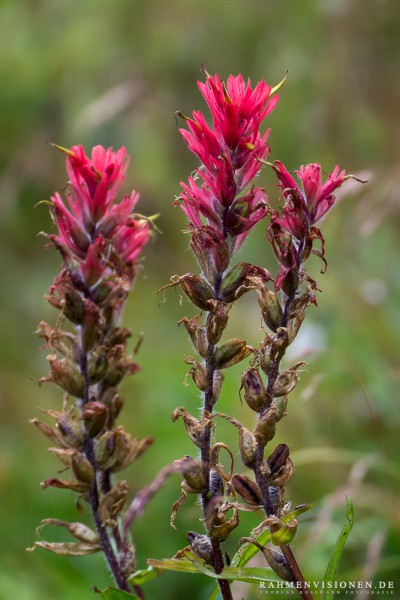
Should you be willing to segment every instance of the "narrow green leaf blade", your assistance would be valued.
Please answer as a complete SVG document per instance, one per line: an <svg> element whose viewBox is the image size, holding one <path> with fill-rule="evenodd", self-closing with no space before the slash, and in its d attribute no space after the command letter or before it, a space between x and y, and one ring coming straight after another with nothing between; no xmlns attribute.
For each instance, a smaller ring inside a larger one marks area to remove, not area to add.
<svg viewBox="0 0 400 600"><path fill-rule="evenodd" d="M154 567L150 566L147 569L139 570L132 574L128 579L130 583L137 585L142 585L151 580L156 578L162 574L162 571L157 571Z"/></svg>
<svg viewBox="0 0 400 600"><path fill-rule="evenodd" d="M101 597L104 600L139 600L137 596L129 593L125 591L114 588L109 587L102 591L100 590L95 590Z"/></svg>
<svg viewBox="0 0 400 600"><path fill-rule="evenodd" d="M347 519L348 521L343 527L333 550L324 576L324 588L322 591L322 598L325 600L334 600L335 589L327 589L327 584L337 581L336 580L339 564L341 559L345 544L352 528L354 523L354 507L351 498L347 497Z"/></svg>

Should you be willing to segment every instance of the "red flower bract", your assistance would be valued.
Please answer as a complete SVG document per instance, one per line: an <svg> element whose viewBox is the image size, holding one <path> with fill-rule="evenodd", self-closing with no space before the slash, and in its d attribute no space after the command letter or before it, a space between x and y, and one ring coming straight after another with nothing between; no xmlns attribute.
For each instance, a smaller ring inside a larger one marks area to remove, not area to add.
<svg viewBox="0 0 400 600"><path fill-rule="evenodd" d="M59 234L48 236L58 248L63 249L63 253L79 263L82 277L89 287L108 274L110 263L118 270L130 273L130 279L134 276L136 259L149 237L149 225L144 219L134 220L131 215L139 197L136 192L126 195L120 203L116 203L116 195L124 179L128 163L128 158L124 147L115 152L110 148L106 149L99 145L93 148L91 158L87 157L82 146L74 146L69 150L61 149L67 154L66 167L69 178L68 190L65 203L59 193L55 193L51 200L52 212Z"/></svg>
<svg viewBox="0 0 400 600"><path fill-rule="evenodd" d="M285 200L281 218L275 218L275 222L277 222L299 240L304 239L312 226L322 218L334 203L335 199L332 193L348 178L344 170L340 171L338 165L322 184L321 167L319 163L312 163L301 167L296 173L301 182L301 186L297 183L280 161L275 161L272 166L278 177Z"/></svg>
<svg viewBox="0 0 400 600"><path fill-rule="evenodd" d="M226 238L235 238L230 245L232 253L237 250L251 229L266 213L265 209L267 198L265 191L258 187L244 192L259 172L262 166L260 160L265 160L269 152L268 138L269 129L262 135L259 129L265 117L275 108L279 98L277 95L270 97L274 90L263 81L258 83L253 90L250 80L245 84L242 75L229 76L226 85L217 74L213 77L206 73L206 82L198 82L199 88L209 107L213 120L213 127L209 126L201 112L194 111L191 118L185 117L188 128L180 130L190 150L198 156L202 164L197 170L197 176L189 179L189 185L181 182L183 190L179 204L189 220L190 225L194 228L203 227L205 218L206 224L221 232Z"/></svg>

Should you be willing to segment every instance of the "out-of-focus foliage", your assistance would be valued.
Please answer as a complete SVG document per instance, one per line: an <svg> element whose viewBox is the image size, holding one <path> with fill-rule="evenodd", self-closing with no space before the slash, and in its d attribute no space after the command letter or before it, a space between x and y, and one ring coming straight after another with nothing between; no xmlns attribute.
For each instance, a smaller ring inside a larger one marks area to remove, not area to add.
<svg viewBox="0 0 400 600"><path fill-rule="evenodd" d="M40 552L24 553L34 541L34 529L43 517L77 520L77 510L64 492L40 489L39 482L54 474L59 465L46 451L46 442L28 422L39 407L58 407L62 399L56 388L39 388L33 380L48 369L33 332L40 320L56 318L42 299L59 265L55 253L45 251L38 232L52 228L46 207L35 205L65 184L64 158L45 143L125 146L133 157L125 190L135 187L142 196L138 207L144 214L162 213L158 223L161 231L150 248L123 319L137 332L146 331L139 358L143 371L124 384L126 429L137 435L155 434L157 443L129 474L133 490L147 484L162 466L186 453L190 447L183 428L169 419L173 408L183 405L195 415L199 401L195 387L182 385L185 375L184 355L191 348L176 322L191 308L173 290L157 297L154 292L172 276L196 268L187 249L184 215L170 204L196 163L179 137L174 110L205 109L195 83L202 63L225 78L231 71L275 84L289 71L277 110L270 116L272 159L283 159L290 169L316 159L329 171L337 164L369 180L368 186L348 185L328 221L322 225L327 238L328 273L321 277L317 258L313 268L322 288L318 309L311 308L296 352L309 363L281 428L279 441L289 443L297 470L288 490L294 504L319 500L316 508L303 518L295 549L307 577L321 580L344 519L347 492L355 504L357 519L341 562L340 579L394 580L399 594L398 566L400 559L398 495L400 340L400 260L399 158L400 52L398 40L400 4L389 0L299 0L278 2L271 0L176 0L170 3L159 0L4 0L0 4L1 76L0 105L0 234L1 415L0 426L0 598L24 600L83 600L93 597L89 587L105 588L111 583L100 556L70 559ZM139 568L146 568L145 557L168 558L185 545L185 532L196 527L199 511L191 501L179 513L176 532L169 527L169 507L179 494L179 476L173 476L134 527ZM149 598L201 600L213 587L208 581L186 575L167 574L147 584ZM248 294L238 304L229 326L232 334L256 344L261 338L257 301ZM219 409L245 420L252 419L237 397L240 367L231 368ZM274 270L261 223L239 257ZM259 598L259 591L248 584L237 584L236 597ZM219 437L234 445L237 433L227 423L221 423ZM237 536L246 535L258 519L246 513ZM277 196L270 174L264 173L262 182Z"/></svg>

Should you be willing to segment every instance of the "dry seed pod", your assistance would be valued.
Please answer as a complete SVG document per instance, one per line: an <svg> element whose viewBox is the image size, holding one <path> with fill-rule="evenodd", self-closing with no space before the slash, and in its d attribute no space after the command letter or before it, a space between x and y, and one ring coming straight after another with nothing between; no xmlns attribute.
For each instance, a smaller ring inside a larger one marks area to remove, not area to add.
<svg viewBox="0 0 400 600"><path fill-rule="evenodd" d="M123 549L120 552L118 556L118 561L122 572L127 578L135 571L136 567L136 559L135 548L133 544L129 542L125 542Z"/></svg>
<svg viewBox="0 0 400 600"><path fill-rule="evenodd" d="M204 329L198 325L199 318L200 317L196 316L192 318L185 317L178 321L178 325L183 323L187 332L188 333L195 348L202 358L205 358L207 355L208 346L207 335Z"/></svg>
<svg viewBox="0 0 400 600"><path fill-rule="evenodd" d="M259 303L264 321L269 328L274 332L281 326L283 315L282 307L276 294L272 292L264 285L258 286L257 291Z"/></svg>
<svg viewBox="0 0 400 600"><path fill-rule="evenodd" d="M254 433L264 446L275 436L276 427L276 423L278 419L278 412L276 407L273 402L270 407L263 413L259 417L254 428Z"/></svg>
<svg viewBox="0 0 400 600"><path fill-rule="evenodd" d="M224 483L222 478L219 472L214 469L210 469L210 475L209 492L210 498L219 497L223 498L224 494Z"/></svg>
<svg viewBox="0 0 400 600"><path fill-rule="evenodd" d="M180 470L186 482L190 487L193 491L200 492L205 488L205 483L202 468L199 462L193 458L188 455L184 457L179 461L175 461L180 465Z"/></svg>
<svg viewBox="0 0 400 600"><path fill-rule="evenodd" d="M95 475L93 467L89 461L84 454L76 450L71 457L71 468L74 475L78 481L89 485L91 484Z"/></svg>
<svg viewBox="0 0 400 600"><path fill-rule="evenodd" d="M218 369L222 369L227 368L236 364L251 354L252 350L249 346L245 345L247 341L235 338L233 338L218 346L215 353L215 362Z"/></svg>
<svg viewBox="0 0 400 600"><path fill-rule="evenodd" d="M105 526L115 526L116 522L115 519L122 510L126 499L129 487L126 481L118 481L113 487L101 500L98 512L100 519Z"/></svg>
<svg viewBox="0 0 400 600"><path fill-rule="evenodd" d="M214 345L218 343L227 324L228 320L228 315L231 305L220 301L210 301L210 312L207 319L206 329L207 331L207 337L209 344Z"/></svg>
<svg viewBox="0 0 400 600"><path fill-rule="evenodd" d="M107 418L108 414L108 410L103 402L92 401L87 403L83 408L82 417L84 421L87 433L90 437L94 437L98 435L105 425Z"/></svg>
<svg viewBox="0 0 400 600"><path fill-rule="evenodd" d="M214 566L214 555L210 538L206 535L202 535L195 532L190 531L185 535L188 541L194 554L208 564Z"/></svg>
<svg viewBox="0 0 400 600"><path fill-rule="evenodd" d="M244 392L244 397L247 404L253 411L260 412L263 408L266 402L266 390L258 369L252 367L243 372L241 381Z"/></svg>
<svg viewBox="0 0 400 600"><path fill-rule="evenodd" d="M57 422L56 426L62 437L65 446L71 447L79 450L82 449L84 441L84 429L82 421L79 420L69 413L63 412Z"/></svg>
<svg viewBox="0 0 400 600"><path fill-rule="evenodd" d="M63 313L71 322L75 324L80 325L84 322L86 311L86 307L83 299L79 292L72 288L68 288L65 292L63 301L62 305Z"/></svg>
<svg viewBox="0 0 400 600"><path fill-rule="evenodd" d="M58 359L54 353L46 357L50 365L51 375L40 379L39 384L46 381L51 381L53 382L71 395L78 398L83 398L84 392L84 380L76 364L72 361L66 358Z"/></svg>
<svg viewBox="0 0 400 600"><path fill-rule="evenodd" d="M258 506L262 504L261 492L259 486L252 480L247 476L243 474L234 474L231 480L231 484L235 492L249 505Z"/></svg>
<svg viewBox="0 0 400 600"><path fill-rule="evenodd" d="M232 508L233 513L231 518L227 519L226 516L219 511L218 518L219 519L215 519L215 524L210 527L209 534L210 538L219 540L221 542L225 541L229 536L232 531L239 525L239 517L238 512L236 507L227 505L224 510L226 512Z"/></svg>
<svg viewBox="0 0 400 600"><path fill-rule="evenodd" d="M239 428L239 448L242 461L245 466L249 468L253 468L255 461L255 456L257 445L257 439L255 435L243 426Z"/></svg>
<svg viewBox="0 0 400 600"><path fill-rule="evenodd" d="M274 549L266 547L260 547L269 565L272 569L279 577L285 581L293 581L293 573L284 556L282 553Z"/></svg>
<svg viewBox="0 0 400 600"><path fill-rule="evenodd" d="M271 474L275 474L279 473L282 468L286 463L289 457L290 452L289 447L285 444L279 444L269 456L267 462Z"/></svg>
<svg viewBox="0 0 400 600"><path fill-rule="evenodd" d="M180 285L183 291L196 306L203 310L209 311L209 301L213 299L214 295L212 288L208 283L195 274L188 273L178 279L175 283Z"/></svg>
<svg viewBox="0 0 400 600"><path fill-rule="evenodd" d="M279 517L280 517L283 510L285 504L284 499L284 488L280 486L268 486L268 490L269 500L271 505L273 509L273 513Z"/></svg>
<svg viewBox="0 0 400 600"><path fill-rule="evenodd" d="M106 431L96 440L95 447L95 457L96 463L101 469L108 463L113 455L115 447L114 431Z"/></svg>
<svg viewBox="0 0 400 600"><path fill-rule="evenodd" d="M205 391L207 388L207 373L205 367L198 361L193 357L185 357L185 364L191 364L194 366L189 370L188 374L192 377L193 381L200 391Z"/></svg>

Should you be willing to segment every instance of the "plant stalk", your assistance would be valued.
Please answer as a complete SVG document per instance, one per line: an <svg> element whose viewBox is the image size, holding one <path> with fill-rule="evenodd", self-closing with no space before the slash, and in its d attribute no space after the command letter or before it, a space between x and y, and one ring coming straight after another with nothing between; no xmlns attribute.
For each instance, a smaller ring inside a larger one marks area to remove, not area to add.
<svg viewBox="0 0 400 600"><path fill-rule="evenodd" d="M116 583L120 589L129 592L131 591L126 579L121 570L108 533L101 520L98 513L99 505L99 492L97 480L98 472L94 451L94 445L92 439L85 430L84 447L84 454L91 464L95 474L89 492L89 501L96 529L100 539L100 544ZM80 362L80 369L84 382L84 395L81 404L81 410L89 401L89 397L90 381L88 371L88 359L87 352L81 351Z"/></svg>

